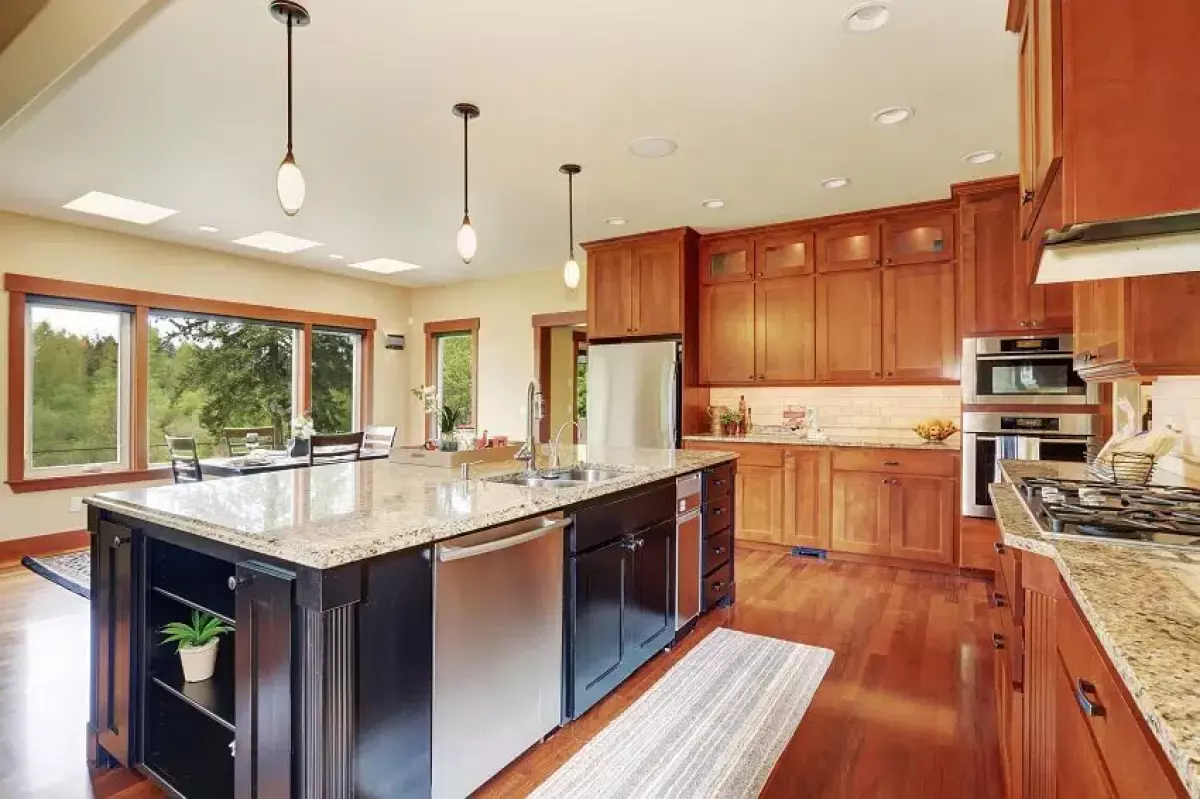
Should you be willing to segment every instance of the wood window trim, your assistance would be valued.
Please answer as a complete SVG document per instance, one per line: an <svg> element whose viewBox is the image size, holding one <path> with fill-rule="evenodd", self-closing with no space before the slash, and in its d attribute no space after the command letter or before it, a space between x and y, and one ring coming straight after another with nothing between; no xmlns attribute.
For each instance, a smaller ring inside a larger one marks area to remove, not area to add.
<svg viewBox="0 0 1200 799"><path fill-rule="evenodd" d="M356 330L362 333L360 385L361 427L372 423L373 360L376 319L296 310L228 301L212 300L8 273L4 277L4 289L9 295L7 366L7 443L5 483L16 494L158 480L170 477L170 469L149 467L148 380L149 319L151 310L216 315L259 321L284 322L302 327L300 394L305 408L311 406L312 331L315 326ZM27 477L25 470L26 311L29 295L131 306L132 343L129 418L125 420L129 430L130 462L129 469L38 478ZM471 369L476 370L474 346Z"/></svg>
<svg viewBox="0 0 1200 799"><path fill-rule="evenodd" d="M478 381L478 333L480 325L479 317L429 322L424 323L425 365L424 386L434 385L437 361L436 338L443 335L460 334L469 334L471 343L470 371L471 375L471 422L475 427L477 434L482 434L478 413L479 386ZM427 437L431 431L427 421L423 426L423 432Z"/></svg>

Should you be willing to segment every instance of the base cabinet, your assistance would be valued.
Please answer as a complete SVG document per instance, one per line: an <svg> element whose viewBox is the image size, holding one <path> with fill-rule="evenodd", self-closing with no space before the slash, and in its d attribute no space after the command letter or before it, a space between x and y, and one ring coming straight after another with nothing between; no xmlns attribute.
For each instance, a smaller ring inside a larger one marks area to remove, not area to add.
<svg viewBox="0 0 1200 799"><path fill-rule="evenodd" d="M782 543L784 508L783 500L784 488L784 473L782 467L745 465L739 468L736 480L736 525L739 539L772 543Z"/></svg>
<svg viewBox="0 0 1200 799"><path fill-rule="evenodd" d="M869 472L834 472L832 478L832 495L831 542L833 550L860 554L886 556L890 554L889 532L890 522L889 477Z"/></svg>

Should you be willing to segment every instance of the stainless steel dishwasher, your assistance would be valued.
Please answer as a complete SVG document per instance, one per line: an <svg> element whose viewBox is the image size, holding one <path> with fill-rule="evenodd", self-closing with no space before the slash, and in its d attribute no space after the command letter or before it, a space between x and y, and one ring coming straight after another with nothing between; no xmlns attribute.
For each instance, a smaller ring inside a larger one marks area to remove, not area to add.
<svg viewBox="0 0 1200 799"><path fill-rule="evenodd" d="M461 537L434 547L434 619L432 795L438 799L465 797L560 724L562 718L564 529L571 523L559 512Z"/></svg>
<svg viewBox="0 0 1200 799"><path fill-rule="evenodd" d="M700 507L702 475L697 472L676 479L676 563L675 605L676 613L675 630L679 630L700 613L701 599L703 527Z"/></svg>

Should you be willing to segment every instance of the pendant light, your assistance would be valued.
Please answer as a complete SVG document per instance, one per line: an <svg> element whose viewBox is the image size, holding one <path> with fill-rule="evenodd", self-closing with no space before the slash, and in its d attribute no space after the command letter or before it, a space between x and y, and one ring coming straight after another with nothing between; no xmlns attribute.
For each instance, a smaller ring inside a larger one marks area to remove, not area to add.
<svg viewBox="0 0 1200 799"><path fill-rule="evenodd" d="M306 190L303 174L297 165L293 153L292 131L293 105L292 70L292 36L293 28L307 26L311 20L309 12L300 4L291 0L270 0L269 10L273 17L287 26L287 149L286 154L277 171L276 182L277 197L285 214L289 216L296 216L304 201Z"/></svg>
<svg viewBox="0 0 1200 799"><path fill-rule="evenodd" d="M463 119L464 125L463 147L464 207L464 215L461 226L457 235L457 249L465 264L469 264L474 256L477 248L477 238L469 217L469 153L468 130L469 120L479 117L480 111L477 106L467 103L459 103L452 107L454 115Z"/></svg>
<svg viewBox="0 0 1200 799"><path fill-rule="evenodd" d="M560 172L568 175L569 229L569 257L564 266L563 275L564 282L567 288L574 289L578 287L580 280L580 268L575 259L574 250L573 217L573 177L581 172L581 166L574 164L565 164L560 167Z"/></svg>

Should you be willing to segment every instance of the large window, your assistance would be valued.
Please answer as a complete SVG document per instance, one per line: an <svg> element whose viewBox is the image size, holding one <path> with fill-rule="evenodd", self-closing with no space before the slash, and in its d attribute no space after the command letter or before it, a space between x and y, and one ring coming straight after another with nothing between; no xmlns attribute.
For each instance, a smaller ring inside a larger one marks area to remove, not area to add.
<svg viewBox="0 0 1200 799"><path fill-rule="evenodd" d="M426 384L436 387L439 405L449 408L456 417L458 427L471 427L475 425L477 396L476 373L478 318L426 323ZM440 432L437 418L429 418L429 432L431 437L437 437Z"/></svg>
<svg viewBox="0 0 1200 799"><path fill-rule="evenodd" d="M310 411L317 433L357 431L372 422L364 388L370 386L370 346L375 325L371 319L111 288L7 273L3 278L12 324L8 341L9 385L7 406L8 446L4 479L15 493L162 478L166 435L195 437L201 457L225 454L227 428L273 428L276 446L284 446L293 417Z"/></svg>
<svg viewBox="0 0 1200 799"><path fill-rule="evenodd" d="M312 358L311 410L315 429L323 433L343 433L358 429L357 420L360 369L359 364L362 335L356 332L350 332L318 329L313 331Z"/></svg>
<svg viewBox="0 0 1200 799"><path fill-rule="evenodd" d="M28 387L25 400L27 428L25 462L30 471L89 472L123 468L128 463L128 451L123 442L128 395L127 380L129 357L129 312L123 309L32 299L27 303L26 326Z"/></svg>
<svg viewBox="0 0 1200 799"><path fill-rule="evenodd" d="M151 463L166 462L165 435L196 437L200 455L224 454L225 428L273 427L277 446L284 445L292 417L296 346L299 331L296 327L245 320L155 312L149 317L148 430Z"/></svg>

